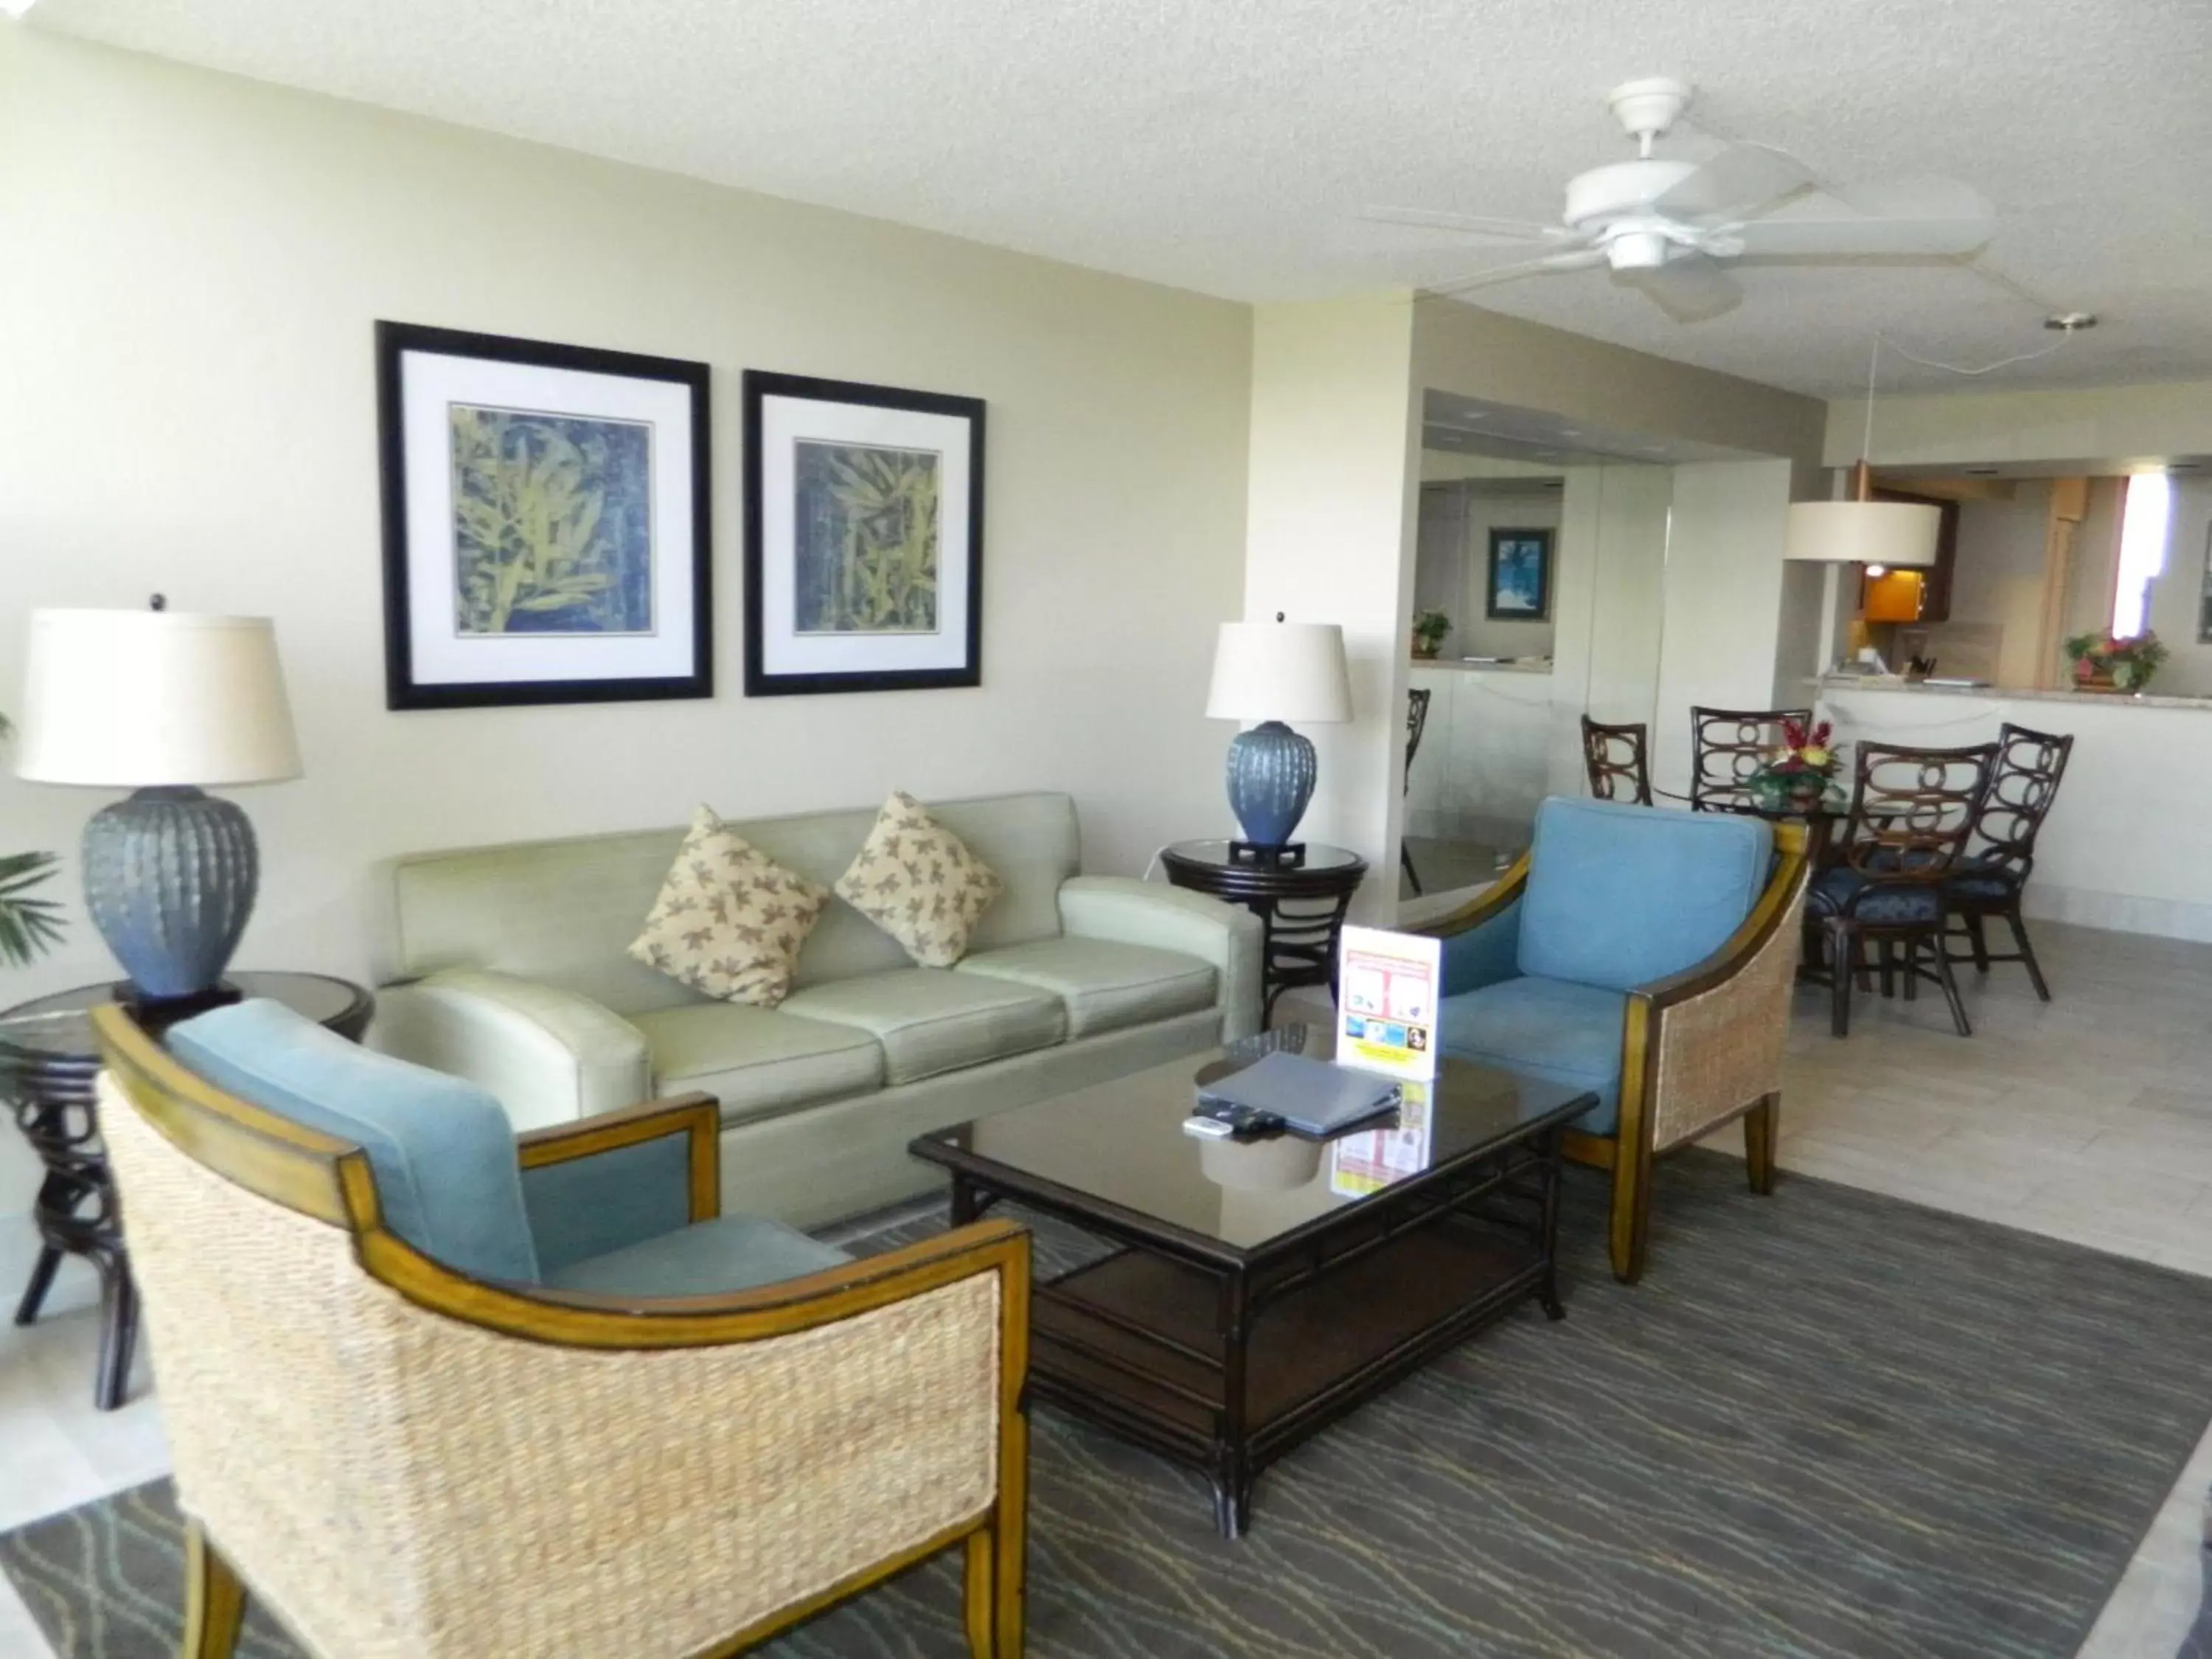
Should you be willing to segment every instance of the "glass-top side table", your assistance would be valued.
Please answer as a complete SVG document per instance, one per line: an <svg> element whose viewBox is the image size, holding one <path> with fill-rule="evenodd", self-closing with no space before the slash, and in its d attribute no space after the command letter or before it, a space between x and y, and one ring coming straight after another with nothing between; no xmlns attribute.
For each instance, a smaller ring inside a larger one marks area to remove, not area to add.
<svg viewBox="0 0 2212 1659"><path fill-rule="evenodd" d="M1222 839L1180 842L1162 849L1161 860L1170 884L1239 904L1258 916L1263 927L1261 1026L1266 1028L1279 994L1295 987L1333 985L1338 939L1351 902L1369 867L1364 859L1348 849L1316 843L1304 846L1298 863L1273 862L1244 855L1237 844Z"/></svg>
<svg viewBox="0 0 2212 1659"><path fill-rule="evenodd" d="M107 1157L97 1128L94 1088L100 1065L91 1017L93 1010L114 1000L114 983L102 982L48 995L0 1012L0 1092L45 1170L32 1214L42 1243L14 1317L17 1325L35 1321L64 1255L82 1255L92 1264L100 1282L102 1322L94 1398L99 1410L112 1410L124 1401L137 1327L137 1301L118 1221ZM349 1040L360 1040L375 1010L371 993L344 980L312 973L246 972L227 976L245 997L275 999Z"/></svg>

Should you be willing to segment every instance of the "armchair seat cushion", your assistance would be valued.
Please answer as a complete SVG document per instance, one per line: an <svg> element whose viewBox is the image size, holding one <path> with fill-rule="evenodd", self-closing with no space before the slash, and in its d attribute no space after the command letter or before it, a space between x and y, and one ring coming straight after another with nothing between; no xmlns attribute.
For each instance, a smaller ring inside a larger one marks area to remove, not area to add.
<svg viewBox="0 0 2212 1659"><path fill-rule="evenodd" d="M748 1215L732 1215L697 1223L550 1271L544 1281L551 1288L604 1294L665 1297L703 1295L744 1289L799 1277L837 1267L852 1259L847 1254L777 1222Z"/></svg>
<svg viewBox="0 0 2212 1659"><path fill-rule="evenodd" d="M640 1013L631 1022L647 1039L658 1095L668 1096L698 1090L717 1097L726 1124L764 1118L807 1105L878 1090L885 1078L883 1052L871 1035L848 1025L797 1017L789 1012L728 1002L708 1002Z"/></svg>
<svg viewBox="0 0 2212 1659"><path fill-rule="evenodd" d="M1824 872L1813 884L1807 896L1807 908L1817 916L1832 916L1848 913L1852 919L1875 926L1932 924L1940 921L1942 908L1942 891L1935 885L1924 884L1887 885L1871 882L1868 876L1845 866ZM1871 886L1876 890L1862 898L1857 896Z"/></svg>
<svg viewBox="0 0 2212 1659"><path fill-rule="evenodd" d="M847 1027L872 1038L883 1052L885 1080L891 1085L906 1084L1057 1044L1066 1034L1067 1014L1057 996L1004 980L939 969L916 969L865 975L813 986L793 994L783 1006L784 1013Z"/></svg>
<svg viewBox="0 0 2212 1659"><path fill-rule="evenodd" d="M1621 991L1541 977L1524 975L1443 999L1437 1026L1443 1054L1542 1081L1590 1090L1598 1096L1598 1104L1571 1126L1579 1133L1610 1136L1617 1126L1626 996Z"/></svg>
<svg viewBox="0 0 2212 1659"><path fill-rule="evenodd" d="M1004 981L1048 994L1064 1006L1070 1040L1209 1008L1215 1000L1216 971L1210 963L1174 951L1107 940L1064 937L976 953L962 960L957 971Z"/></svg>

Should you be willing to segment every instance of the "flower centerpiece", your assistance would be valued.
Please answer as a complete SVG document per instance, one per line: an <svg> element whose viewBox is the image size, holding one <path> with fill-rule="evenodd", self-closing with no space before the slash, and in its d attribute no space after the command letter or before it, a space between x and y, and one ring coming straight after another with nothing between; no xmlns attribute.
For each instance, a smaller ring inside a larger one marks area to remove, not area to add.
<svg viewBox="0 0 2212 1659"><path fill-rule="evenodd" d="M1449 632L1452 624L1448 615L1439 610L1425 609L1416 612L1412 623L1412 645L1413 657L1425 659L1437 658L1443 637Z"/></svg>
<svg viewBox="0 0 2212 1659"><path fill-rule="evenodd" d="M2076 689L2142 692L2170 653L2153 631L2148 629L2136 635L2118 637L2107 633L2087 633L2067 639L2064 653L2073 664Z"/></svg>
<svg viewBox="0 0 2212 1659"><path fill-rule="evenodd" d="M1808 811L1820 805L1826 797L1841 760L1841 746L1832 741L1832 722L1822 720L1809 726L1794 719L1784 720L1782 743L1771 757L1747 781L1747 787L1762 808L1771 811Z"/></svg>

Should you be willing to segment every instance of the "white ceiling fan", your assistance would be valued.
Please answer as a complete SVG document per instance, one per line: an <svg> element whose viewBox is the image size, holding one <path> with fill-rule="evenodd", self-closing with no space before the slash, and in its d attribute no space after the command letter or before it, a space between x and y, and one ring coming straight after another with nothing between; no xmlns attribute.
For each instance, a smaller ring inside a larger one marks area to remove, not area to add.
<svg viewBox="0 0 2212 1659"><path fill-rule="evenodd" d="M1448 294L1528 276L1610 266L1680 320L1716 316L1741 301L1742 289L1720 262L1747 255L1835 261L1879 256L1929 258L1968 253L1987 241L1995 223L1991 206L1972 188L1948 179L1925 179L1860 187L1826 185L1796 158L1767 146L1735 142L1705 162L1655 158L1652 147L1688 109L1694 89L1680 81L1653 77L1625 83L1608 96L1611 111L1638 147L1638 159L1596 167L1569 180L1562 223L1557 226L1413 209L1375 208L1360 216L1366 220L1472 236L1550 244L1555 251L1430 287L1428 292Z"/></svg>

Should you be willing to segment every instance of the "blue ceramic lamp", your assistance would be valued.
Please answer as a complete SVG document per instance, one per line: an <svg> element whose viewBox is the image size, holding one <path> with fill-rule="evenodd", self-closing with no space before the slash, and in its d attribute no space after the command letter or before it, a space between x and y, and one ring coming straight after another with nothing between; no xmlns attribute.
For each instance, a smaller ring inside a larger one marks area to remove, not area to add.
<svg viewBox="0 0 2212 1659"><path fill-rule="evenodd" d="M1279 617L1273 622L1224 623L1220 629L1206 712L1209 718L1260 721L1231 741L1226 763L1229 802L1251 847L1277 854L1287 845L1310 799L1318 773L1315 745L1288 723L1341 723L1352 718L1341 629L1336 624L1287 623Z"/></svg>
<svg viewBox="0 0 2212 1659"><path fill-rule="evenodd" d="M86 896L90 917L131 978L120 997L149 1013L179 1015L228 999L221 978L253 908L258 872L256 838L243 811L204 790L296 778L301 767L270 620L149 611L48 610L32 614L18 775L33 781L133 790L89 820L82 841Z"/></svg>

